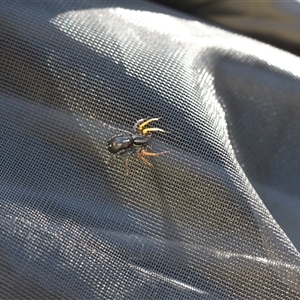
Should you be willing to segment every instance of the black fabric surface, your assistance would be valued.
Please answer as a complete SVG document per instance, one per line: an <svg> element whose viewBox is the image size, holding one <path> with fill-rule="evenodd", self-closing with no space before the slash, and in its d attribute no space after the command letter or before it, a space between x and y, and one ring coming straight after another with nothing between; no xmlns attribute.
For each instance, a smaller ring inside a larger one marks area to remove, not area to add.
<svg viewBox="0 0 300 300"><path fill-rule="evenodd" d="M299 56L300 52L300 0L288 0L276 1L272 0L256 1L243 1L221 0L187 0L183 1L163 0L152 0L154 1L180 10L213 23L234 31L286 50Z"/></svg>
<svg viewBox="0 0 300 300"><path fill-rule="evenodd" d="M300 184L300 101L300 61L298 57L267 45L213 26L202 21L150 2L138 1L2 1L0 12L0 251L0 285L1 299L300 299ZM129 160L129 176L125 174L123 157L111 158L106 142L114 136L131 130L136 120L148 117L162 117L154 125L171 133L156 133L151 140L152 151L170 153L149 159L154 167L147 166L133 154Z"/></svg>

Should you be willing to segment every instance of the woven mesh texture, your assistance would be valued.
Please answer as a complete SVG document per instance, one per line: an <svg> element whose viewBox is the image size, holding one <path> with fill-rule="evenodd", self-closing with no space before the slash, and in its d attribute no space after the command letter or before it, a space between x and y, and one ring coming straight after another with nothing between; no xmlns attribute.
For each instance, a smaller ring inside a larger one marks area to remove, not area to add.
<svg viewBox="0 0 300 300"><path fill-rule="evenodd" d="M150 2L134 1L3 1L0 5L0 237L0 283L1 299L300 299L299 231L300 227L300 149L300 63L299 58L266 45L223 30ZM111 157L106 144L111 137L131 131L136 120L147 117L162 117L153 125L170 132L153 134L150 144L154 152L170 151L170 153L148 159L154 167L147 166L135 155L129 156L129 175L125 174L123 157Z"/></svg>

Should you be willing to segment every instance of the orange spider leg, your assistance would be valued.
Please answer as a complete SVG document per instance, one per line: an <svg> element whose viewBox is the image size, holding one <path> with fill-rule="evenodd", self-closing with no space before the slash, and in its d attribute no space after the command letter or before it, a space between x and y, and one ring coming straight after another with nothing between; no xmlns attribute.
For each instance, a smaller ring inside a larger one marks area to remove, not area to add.
<svg viewBox="0 0 300 300"><path fill-rule="evenodd" d="M157 156L165 154L170 153L170 151L165 151L157 153L153 152L149 152L143 149L140 151L140 153L141 155L146 156L150 156L154 157L152 156Z"/></svg>
<svg viewBox="0 0 300 300"><path fill-rule="evenodd" d="M147 165L151 167L153 166L141 153L141 151L140 151L138 152L137 153L137 154L140 160Z"/></svg>
<svg viewBox="0 0 300 300"><path fill-rule="evenodd" d="M128 177L129 173L128 162L128 157L125 157L124 160L124 165L125 173Z"/></svg>
<svg viewBox="0 0 300 300"><path fill-rule="evenodd" d="M138 150L137 154L140 159L146 164L150 166L152 166L152 164L144 157L147 156L153 157L169 153L169 151L165 151L157 153L151 152L149 152L143 149L139 151Z"/></svg>

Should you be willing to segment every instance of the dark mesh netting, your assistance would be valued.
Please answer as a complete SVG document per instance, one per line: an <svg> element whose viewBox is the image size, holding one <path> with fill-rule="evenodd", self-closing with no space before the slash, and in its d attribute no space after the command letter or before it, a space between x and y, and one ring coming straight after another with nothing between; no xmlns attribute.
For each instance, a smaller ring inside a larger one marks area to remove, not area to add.
<svg viewBox="0 0 300 300"><path fill-rule="evenodd" d="M196 19L149 2L137 1L1 1L0 10L0 224L0 299L300 299L300 183L300 61L297 56L213 26ZM156 157L145 157L152 167L138 157L138 150L115 157L107 150L107 140L118 135L128 136L137 120L146 117L162 118L146 126L167 130L149 135L150 152L170 152ZM125 168L128 159L128 176Z"/></svg>

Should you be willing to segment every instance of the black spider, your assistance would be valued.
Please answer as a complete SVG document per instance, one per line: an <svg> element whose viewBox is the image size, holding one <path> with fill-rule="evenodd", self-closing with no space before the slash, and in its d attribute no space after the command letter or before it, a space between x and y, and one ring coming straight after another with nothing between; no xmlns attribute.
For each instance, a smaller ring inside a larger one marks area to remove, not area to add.
<svg viewBox="0 0 300 300"><path fill-rule="evenodd" d="M143 128L152 122L161 119L159 118L149 118L145 119L139 119L134 126L135 135L129 132L125 134L112 137L108 142L108 150L112 153L117 155L121 155L126 153L135 152L142 162L149 166L153 165L146 159L147 155L152 157L168 153L170 151L159 152L161 153L150 152L146 151L146 148L150 148L148 144L151 138L151 132L167 132L162 129L158 128ZM125 170L127 175L129 174L128 163L128 158L129 157L125 156L124 165L125 163Z"/></svg>

